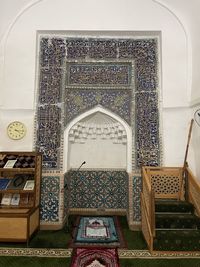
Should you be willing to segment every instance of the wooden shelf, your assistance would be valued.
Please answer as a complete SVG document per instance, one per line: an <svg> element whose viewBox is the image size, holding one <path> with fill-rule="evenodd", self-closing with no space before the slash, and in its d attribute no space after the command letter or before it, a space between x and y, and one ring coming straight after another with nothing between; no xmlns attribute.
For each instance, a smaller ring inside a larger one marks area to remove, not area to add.
<svg viewBox="0 0 200 267"><path fill-rule="evenodd" d="M21 189L23 190L13 189L7 189L5 190L0 190L0 194L11 193L28 194L27 193L29 194L34 193L34 190L25 190Z"/></svg>
<svg viewBox="0 0 200 267"><path fill-rule="evenodd" d="M41 168L42 158L41 153L33 152L0 152L0 162L1 166L0 171L0 179L4 178L8 178L11 180L10 189L8 184L8 189L4 189L0 190L0 241L13 242L28 242L32 234L39 229L40 222L39 217L40 191L41 172ZM32 176L24 179L25 181L30 180L34 180L34 190L24 190L22 186L22 188L18 188L17 187L12 179L15 179L17 183L17 177L22 176L27 174ZM20 196L18 205L3 205L1 201L5 194L11 194L11 199L13 196L13 194L19 194ZM4 164L6 164L6 161L12 159L16 159L19 166L23 160L24 165L28 165L30 161L36 167L32 168L23 167L21 168L16 167L10 168L3 168ZM13 189L13 185L17 188Z"/></svg>
<svg viewBox="0 0 200 267"><path fill-rule="evenodd" d="M13 172L18 173L16 172L23 173L30 173L28 172L33 173L35 172L35 168L0 168L0 172Z"/></svg>

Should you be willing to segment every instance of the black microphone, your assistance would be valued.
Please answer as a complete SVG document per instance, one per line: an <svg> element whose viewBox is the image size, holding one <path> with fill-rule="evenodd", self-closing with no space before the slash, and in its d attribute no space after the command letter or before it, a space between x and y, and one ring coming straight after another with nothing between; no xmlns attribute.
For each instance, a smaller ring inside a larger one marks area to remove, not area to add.
<svg viewBox="0 0 200 267"><path fill-rule="evenodd" d="M79 171L81 167L85 164L86 164L86 161L82 162L82 163L77 170L78 171Z"/></svg>
<svg viewBox="0 0 200 267"><path fill-rule="evenodd" d="M86 164L86 161L82 162L82 163L77 170L78 172L82 166L82 165ZM67 188L68 188L68 184L67 183L64 185L64 189Z"/></svg>

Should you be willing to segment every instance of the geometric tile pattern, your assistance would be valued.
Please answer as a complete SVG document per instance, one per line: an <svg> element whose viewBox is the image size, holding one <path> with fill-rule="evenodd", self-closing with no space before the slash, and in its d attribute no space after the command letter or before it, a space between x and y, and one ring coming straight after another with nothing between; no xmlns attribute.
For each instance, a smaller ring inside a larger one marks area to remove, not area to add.
<svg viewBox="0 0 200 267"><path fill-rule="evenodd" d="M50 221L51 222L55 222L59 221L59 203L60 183L60 177L58 176L44 176L43 178L42 176L41 191L40 211L40 220L46 222Z"/></svg>
<svg viewBox="0 0 200 267"><path fill-rule="evenodd" d="M43 167L46 169L59 169L60 165L60 149L61 127L61 108L63 85L62 86L63 71L62 66L64 58L65 52L65 43L63 39L55 38L42 38L40 44L40 63L39 72L40 70L38 101L37 117L36 136L36 149L43 153Z"/></svg>
<svg viewBox="0 0 200 267"><path fill-rule="evenodd" d="M75 85L82 86L89 86L93 85L98 86L126 86L130 85L131 81L131 72L132 74L131 67L132 67L130 63L115 63L117 62L111 63L112 62L106 63L100 63L87 62L83 63L68 63L67 68L67 80L66 84L69 86L77 86Z"/></svg>
<svg viewBox="0 0 200 267"><path fill-rule="evenodd" d="M83 89L66 89L65 104L65 124L69 123L73 119L78 115L98 105L100 105L109 110L113 112L121 117L129 124L131 123L131 115L130 111L131 101L131 90L115 90L109 91L111 90Z"/></svg>
<svg viewBox="0 0 200 267"><path fill-rule="evenodd" d="M68 177L68 185L70 193L69 206L71 208L94 208L117 209L128 209L128 175L126 171L105 171L101 170L97 171L90 170L86 171L70 171L70 173L66 174Z"/></svg>
<svg viewBox="0 0 200 267"><path fill-rule="evenodd" d="M135 176L134 174L133 179L133 221L139 221L137 222L141 221L141 216L140 203L141 199L140 201L140 196L142 188L142 180L141 176Z"/></svg>
<svg viewBox="0 0 200 267"><path fill-rule="evenodd" d="M187 254L184 250L183 252L179 251L172 251L168 253L164 251L153 251L153 253L150 253L149 250L135 250L127 249L121 248L123 249L118 249L119 258L122 259L132 259L136 258L140 260L139 258L150 258L169 259L176 258L182 261L185 259L194 258L196 258L196 264L200 258L200 252L198 251L192 252L194 251L188 251ZM40 248L39 249L35 248L1 248L0 252L0 256L24 256L41 257L64 258L68 258L72 256L72 248L68 249Z"/></svg>
<svg viewBox="0 0 200 267"><path fill-rule="evenodd" d="M158 42L157 37L125 38L82 38L59 36L44 36L40 37L39 74L36 122L36 149L43 153L43 170L49 171L56 170L61 171L63 150L62 144L63 132L64 127L74 118L94 107L100 105L118 115L132 127L133 135L133 142L132 161L133 171L137 173L141 164L154 166L161 165L162 150L161 146L159 118L159 84L158 69L159 65ZM103 178L99 180L92 176L87 180L72 180L72 186L77 194L70 195L70 206L95 207L95 201L102 206L109 207L127 206L128 200L119 203L120 196L127 198L128 191L123 191L117 182L115 186L108 178L110 189L103 187ZM58 211L59 191L42 191L41 204L42 220L58 221ZM140 202L141 178L136 176L133 180L133 198L134 220L140 221ZM64 209L67 209L68 197L68 190L65 189ZM112 195L113 184L117 192L122 191L116 198ZM53 176L48 179L58 183L59 177ZM98 195L99 185L104 195ZM84 186L78 190L76 182ZM124 188L128 189L128 178ZM49 185L44 177L45 187ZM55 209L52 211L52 202Z"/></svg>
<svg viewBox="0 0 200 267"><path fill-rule="evenodd" d="M58 167L59 158L60 150L60 135L57 133L60 133L61 126L60 122L61 118L61 108L57 105L43 105L38 107L38 123L39 127L37 131L37 141L36 148L37 150L42 152L43 156L43 168L48 169L53 169Z"/></svg>
<svg viewBox="0 0 200 267"><path fill-rule="evenodd" d="M40 41L39 84L38 96L36 148L44 154L43 167L48 170L59 170L62 152L61 149L62 128L64 123L66 125L69 121L82 113L99 104L117 114L126 121L133 127L134 136L133 145L134 150L133 157L133 166L134 170L138 169L141 164L150 165L159 165L161 156L158 99L159 86L158 67L158 41L156 37L140 38L80 38L41 36ZM53 117L49 114L49 110L55 110L55 116ZM61 114L65 114L64 120L61 120Z"/></svg>
<svg viewBox="0 0 200 267"><path fill-rule="evenodd" d="M159 124L158 99L158 92L141 92L136 94L135 99L136 112L135 119L137 123L135 127L136 147L135 151L136 155L136 165L137 163L136 169L143 165L155 166L160 165L160 153L158 153L160 150Z"/></svg>
<svg viewBox="0 0 200 267"><path fill-rule="evenodd" d="M70 172L69 172L65 174L64 177L64 208L63 217L64 217L68 214L69 204L69 200L70 194L69 187L68 183L69 177Z"/></svg>

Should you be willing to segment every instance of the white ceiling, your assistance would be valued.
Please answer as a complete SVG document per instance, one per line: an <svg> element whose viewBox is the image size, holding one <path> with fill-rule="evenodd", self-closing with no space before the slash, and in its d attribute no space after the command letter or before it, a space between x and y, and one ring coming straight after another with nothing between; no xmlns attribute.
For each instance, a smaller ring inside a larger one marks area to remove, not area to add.
<svg viewBox="0 0 200 267"><path fill-rule="evenodd" d="M194 26L194 28L199 27L199 23L200 0L146 0L148 1L152 1L159 4L168 9L177 16L177 17L185 26L188 30L191 30ZM40 2L43 0L0 0L0 38L1 38L3 34L9 26L9 25L13 20L18 13L27 6L32 4L36 2ZM115 0L118 1L123 1L121 0Z"/></svg>

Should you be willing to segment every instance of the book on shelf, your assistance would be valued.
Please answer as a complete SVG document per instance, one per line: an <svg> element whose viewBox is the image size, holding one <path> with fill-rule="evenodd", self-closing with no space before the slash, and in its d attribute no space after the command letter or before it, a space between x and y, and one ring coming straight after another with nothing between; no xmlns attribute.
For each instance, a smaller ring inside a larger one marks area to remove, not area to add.
<svg viewBox="0 0 200 267"><path fill-rule="evenodd" d="M0 190L5 190L6 189L8 185L11 180L12 179L6 178L0 178Z"/></svg>
<svg viewBox="0 0 200 267"><path fill-rule="evenodd" d="M16 193L14 195L13 193L10 204L15 206L19 205L20 199L20 194Z"/></svg>
<svg viewBox="0 0 200 267"><path fill-rule="evenodd" d="M23 174L17 174L14 176L15 177L11 179L11 181L7 187L7 189L16 190L14 189L19 190L23 190L25 184L28 178L29 177L27 177Z"/></svg>
<svg viewBox="0 0 200 267"><path fill-rule="evenodd" d="M35 184L34 180L27 180L23 189L26 190L33 190L34 188L34 184Z"/></svg>
<svg viewBox="0 0 200 267"><path fill-rule="evenodd" d="M15 164L17 161L17 159L13 159L15 160L7 160L6 165L5 163L4 168L13 168Z"/></svg>
<svg viewBox="0 0 200 267"><path fill-rule="evenodd" d="M12 197L12 194L10 193L5 193L5 195L4 193L1 201L1 205L10 205Z"/></svg>

